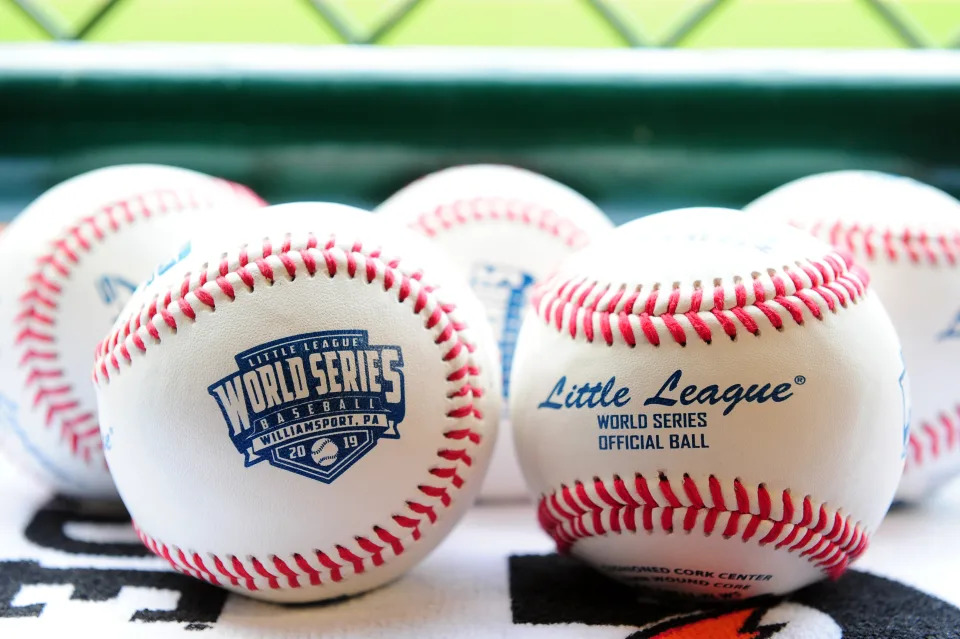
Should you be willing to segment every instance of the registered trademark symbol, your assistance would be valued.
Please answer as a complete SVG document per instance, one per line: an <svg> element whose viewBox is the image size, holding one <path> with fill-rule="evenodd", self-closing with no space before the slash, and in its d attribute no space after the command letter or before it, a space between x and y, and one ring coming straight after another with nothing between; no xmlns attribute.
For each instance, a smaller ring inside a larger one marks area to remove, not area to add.
<svg viewBox="0 0 960 639"><path fill-rule="evenodd" d="M805 384L806 380L805 376L799 375L797 376L796 376L794 381L797 385L801 385Z"/></svg>

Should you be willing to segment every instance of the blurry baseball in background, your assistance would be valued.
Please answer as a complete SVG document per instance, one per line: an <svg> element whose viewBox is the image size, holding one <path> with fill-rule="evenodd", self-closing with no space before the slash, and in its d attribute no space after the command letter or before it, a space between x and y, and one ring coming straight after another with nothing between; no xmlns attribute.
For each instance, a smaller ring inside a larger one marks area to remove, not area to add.
<svg viewBox="0 0 960 639"><path fill-rule="evenodd" d="M891 502L903 465L906 413L904 369L894 328L861 271L845 262L829 245L786 225L760 221L727 209L684 209L632 221L563 262L556 274L538 286L516 346L510 407L518 454L527 480L539 498L539 522L563 552L569 552L625 583L727 599L788 592L826 576L838 576L863 552Z"/></svg>
<svg viewBox="0 0 960 639"><path fill-rule="evenodd" d="M389 216L431 239L444 249L469 278L472 287L483 303L496 335L501 355L504 398L510 393L510 374L516 338L532 284L551 272L560 260L590 242L593 237L612 228L611 222L594 204L568 187L534 172L509 166L489 165L470 165L450 168L425 176L402 189L377 208L376 212ZM505 413L504 434L500 439L482 493L484 497L516 497L527 495L513 449Z"/></svg>
<svg viewBox="0 0 960 639"><path fill-rule="evenodd" d="M421 236L351 207L318 203L275 206L219 234L204 233L179 260L138 291L98 349L95 376L105 451L119 491L145 544L180 571L250 596L279 601L314 601L362 592L396 578L436 546L471 504L479 489L494 445L501 408L496 346L480 302L439 249Z"/></svg>
<svg viewBox="0 0 960 639"><path fill-rule="evenodd" d="M103 458L90 370L91 351L109 328L138 283L163 258L174 252L187 239L192 225L208 211L258 207L263 202L247 188L185 169L152 165L125 165L95 170L73 178L49 190L30 205L0 235L0 269L4 273L0 317L3 327L0 348L0 449L16 466L48 483L59 492L80 497L117 497Z"/></svg>
<svg viewBox="0 0 960 639"><path fill-rule="evenodd" d="M939 190L911 179L876 172L842 171L811 176L786 184L754 202L746 210L752 215L786 222L803 229L845 251L869 271L872 287L877 291L900 336L912 388L912 418L906 463L897 498L917 501L960 471L960 202Z"/></svg>

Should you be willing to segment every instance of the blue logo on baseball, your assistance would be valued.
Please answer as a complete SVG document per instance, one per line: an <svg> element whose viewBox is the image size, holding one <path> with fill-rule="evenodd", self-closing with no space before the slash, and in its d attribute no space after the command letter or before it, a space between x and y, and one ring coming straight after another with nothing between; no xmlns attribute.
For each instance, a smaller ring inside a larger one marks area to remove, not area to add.
<svg viewBox="0 0 960 639"><path fill-rule="evenodd" d="M405 415L405 401L402 352L399 346L369 344L367 330L348 330L307 333L269 342L235 355L237 371L210 386L207 391L217 401L227 425L231 440L249 467L266 460L273 466L330 484L374 448L381 439L399 439L398 427Z"/></svg>
<svg viewBox="0 0 960 639"><path fill-rule="evenodd" d="M904 359L901 351L900 356L902 369L898 381L901 394L903 422L902 432L903 438L903 446L902 457L906 458L907 448L908 450L912 406L909 401L906 385L907 371Z"/></svg>
<svg viewBox="0 0 960 639"><path fill-rule="evenodd" d="M472 288L488 311L488 319L498 335L498 344L501 355L503 390L504 397L509 396L510 375L515 348L529 289L535 281L531 274L511 266L483 263L474 265L470 280Z"/></svg>
<svg viewBox="0 0 960 639"><path fill-rule="evenodd" d="M950 326L938 336L938 340L956 339L960 339L960 312L952 319Z"/></svg>

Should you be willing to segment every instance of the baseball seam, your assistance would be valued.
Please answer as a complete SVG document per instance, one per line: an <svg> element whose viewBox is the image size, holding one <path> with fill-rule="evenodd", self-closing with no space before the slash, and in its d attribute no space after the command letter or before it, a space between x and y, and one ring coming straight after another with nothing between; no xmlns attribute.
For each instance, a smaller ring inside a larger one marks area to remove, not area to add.
<svg viewBox="0 0 960 639"><path fill-rule="evenodd" d="M718 333L736 339L741 330L758 337L761 324L765 323L780 331L789 320L801 326L808 314L818 320L864 298L869 277L857 267L850 267L838 254L830 254L819 260L799 260L792 266L752 273L748 283L735 276L727 286L718 278L711 287L698 282L685 289L678 283L667 289L656 283L647 289L641 284L631 289L624 284L601 283L585 277L562 279L556 274L536 287L532 299L534 309L543 321L574 339L581 337L588 342L600 340L611 346L618 340L632 347L643 340L656 347L669 339L685 347L691 338L710 344Z"/></svg>
<svg viewBox="0 0 960 639"><path fill-rule="evenodd" d="M558 239L571 248L580 248L589 242L588 234L570 220L558 214L553 210L533 203L511 198L484 196L453 201L438 206L432 210L419 215L408 227L432 238L444 231L448 231L456 227L480 222L501 221L520 224L543 232Z"/></svg>
<svg viewBox="0 0 960 639"><path fill-rule="evenodd" d="M918 428L911 427L908 443L909 450L904 470L905 474L914 471L951 453L955 454L960 453L960 405L956 405L951 411L942 412L933 420L927 420L920 422Z"/></svg>
<svg viewBox="0 0 960 639"><path fill-rule="evenodd" d="M810 233L852 253L863 253L870 259L876 259L882 255L894 263L904 256L911 262L917 264L925 261L932 266L944 263L956 267L960 258L960 232L952 234L931 234L924 232L911 232L908 228L896 234L892 229L858 224L847 225L840 221L819 221L805 229ZM790 221L793 226L804 229L805 225L795 221Z"/></svg>
<svg viewBox="0 0 960 639"><path fill-rule="evenodd" d="M615 476L610 480L577 481L541 497L538 507L539 524L555 540L559 552L566 553L580 540L592 537L640 532L670 534L700 532L706 536L720 534L725 540L739 538L744 544L753 540L760 545L798 554L833 578L839 577L853 560L866 550L869 536L860 524L823 504L815 504L808 495L798 503L787 489L781 492L779 505L774 501L777 496L762 485L749 489L737 479L727 487L711 474L706 486L700 486L686 473L678 486L660 472L658 479L649 481L638 473L632 482Z"/></svg>
<svg viewBox="0 0 960 639"><path fill-rule="evenodd" d="M200 194L195 190L160 189L146 192L109 203L68 228L51 243L51 250L37 258L37 267L28 277L29 286L18 301L20 308L13 321L18 328L14 343L20 354L18 365L26 374L24 385L26 393L32 396L32 408L45 410L44 424L48 428L59 425L61 441L66 443L72 456L81 458L88 465L102 453L96 414L92 407L84 406L66 375L66 370L56 363L61 359L55 330L58 320L59 301L64 285L84 255L89 253L111 233L115 233L139 220L198 207ZM224 184L239 196L262 203L259 197L242 185L211 178L215 183Z"/></svg>
<svg viewBox="0 0 960 639"><path fill-rule="evenodd" d="M259 286L272 286L278 280L294 281L298 276L348 277L369 285L377 285L424 318L424 329L431 333L449 370L446 381L454 386L446 395L452 406L445 415L453 422L442 434L451 444L437 451L438 465L428 470L431 482L417 485L418 497L405 502L404 510L391 516L389 522L372 526L371 531L327 549L281 556L258 557L192 552L156 540L138 527L136 531L147 547L168 561L173 568L220 586L226 583L249 590L295 588L341 582L348 573L359 574L367 571L366 561L376 567L384 564L388 556L402 555L409 539L420 540L424 523L436 524L438 507L448 508L454 500L450 492L465 485L460 470L473 464L467 445L479 446L482 436L463 421L484 417L474 402L484 394L476 379L482 373L471 356L476 347L461 334L468 326L454 316L455 305L442 303L434 288L422 282L422 272L408 274L399 269L399 260L384 260L379 251L365 252L359 241L347 249L337 246L333 236L322 249L312 234L303 249L293 249L289 235L278 252L267 240L257 254L251 255L245 247L233 261L224 258L214 270L204 266L198 276L186 275L181 286L155 297L101 343L94 372L95 383L104 384L134 363L134 353L142 355L175 335L181 323L197 321L203 312L214 313L218 305L234 301L241 290L252 294Z"/></svg>

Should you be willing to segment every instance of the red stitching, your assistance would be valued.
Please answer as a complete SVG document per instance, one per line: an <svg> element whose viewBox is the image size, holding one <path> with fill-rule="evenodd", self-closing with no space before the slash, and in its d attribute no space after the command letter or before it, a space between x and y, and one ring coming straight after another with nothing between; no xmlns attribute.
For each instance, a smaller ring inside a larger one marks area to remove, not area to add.
<svg viewBox="0 0 960 639"><path fill-rule="evenodd" d="M863 298L868 284L866 273L834 255L829 255L817 261L799 262L780 271L770 270L765 274L755 274L749 287L735 278L731 286L716 282L713 287L672 288L669 295L662 295L659 283L644 294L641 286L628 293L626 285L604 284L578 276L564 280L555 275L535 287L532 297L533 307L543 321L575 339L581 334L588 343L600 338L609 346L618 339L632 348L641 340L658 347L665 338L684 346L693 338L709 344L718 330L734 340L741 331L754 335L761 333L758 320L765 319L775 330L781 330L788 319L802 326L808 314L817 320Z"/></svg>
<svg viewBox="0 0 960 639"><path fill-rule="evenodd" d="M957 265L960 260L960 232L949 234L929 234L924 231L914 233L907 229L896 233L890 229L855 223L847 225L840 221L818 221L808 228L810 233L828 241L833 245L853 253L862 253L872 260L878 258L882 255L895 262L904 257L914 263L926 262L932 265L946 263L951 266ZM805 223L794 220L789 223L799 228L807 228Z"/></svg>
<svg viewBox="0 0 960 639"><path fill-rule="evenodd" d="M60 384L54 387L40 386L34 391L30 386L43 380L63 377L63 369L50 367L60 356L54 329L58 318L54 315L62 289L59 279L68 277L84 254L94 250L96 243L105 240L104 225L113 233L121 229L115 215L116 208L124 212L122 223L133 224L140 217L148 219L151 215L183 210L188 205L198 205L195 193L178 193L168 188L142 194L104 205L92 215L84 217L51 242L51 252L37 258L37 270L27 277L29 288L19 297L20 311L13 321L17 326L16 345L23 349L18 366L25 370L27 392L32 394L34 407L45 410L45 426L58 426L63 441L71 453L89 464L102 456L100 439L92 435L99 432L93 413L70 417L70 413L81 407L81 402L76 396L72 384ZM263 201L246 187L221 180L215 181L230 188L241 199L247 199L263 205Z"/></svg>
<svg viewBox="0 0 960 639"><path fill-rule="evenodd" d="M155 296L98 345L93 377L97 384L104 384L134 362L128 350L144 353L174 336L181 321L199 322L203 314L235 299L235 289L241 281L251 292L261 285L272 285L279 276L294 280L304 268L311 277L348 277L364 284L375 284L379 273L385 292L396 294L399 303L412 296L414 312L424 317L424 328L435 333L441 359L455 366L445 379L458 385L447 397L458 404L446 413L453 420L483 418L474 401L484 395L475 378L482 372L474 363L462 365L452 362L459 356L476 350L460 333L468 327L452 315L456 307L439 302L433 288L421 283L421 273L408 274L399 269L398 261L383 261L378 251L365 252L358 242L348 249L337 247L333 237L323 250L312 236L305 242L306 248L294 248L288 235L278 252L268 239L260 250L263 256L250 261L247 247L240 251L234 265L227 259L196 276L188 274L180 285ZM265 585L271 589L298 588L343 580L346 570L358 574L385 563L387 552L399 557L410 542L420 540L423 523L436 524L438 508L449 508L453 502L452 492L465 484L460 471L474 463L466 448L451 448L437 450L438 465L428 470L428 476L441 485L418 484L418 501L406 501L406 512L393 514L389 521L403 532L397 536L382 525L373 525L369 534L355 537L349 544L337 544L326 551L260 558L184 551L155 540L134 523L138 536L151 551L167 560L174 569L215 584L224 576L234 586L255 590ZM482 435L461 422L442 433L451 445L480 445ZM157 327L159 317L170 331L163 337ZM220 576L205 568L202 558L207 557Z"/></svg>
<svg viewBox="0 0 960 639"><path fill-rule="evenodd" d="M480 222L497 221L504 221L521 224L546 233L559 239L569 247L580 248L589 242L588 234L577 226L570 220L549 209L536 204L520 200L500 197L476 197L468 199L463 199L440 205L430 211L421 214L408 227L432 238L444 231L448 231L456 227Z"/></svg>
<svg viewBox="0 0 960 639"><path fill-rule="evenodd" d="M681 486L676 486L662 472L655 483L638 474L634 477L632 492L628 482L617 476L609 480L594 479L590 482L575 482L540 498L538 506L538 519L541 526L555 541L559 552L567 554L579 539L614 534L636 533L639 528L651 533L672 534L679 532L673 525L677 511L682 514L682 532L687 533L699 528L707 537L719 532L726 539L738 539L745 543L752 540L762 546L775 543L774 548L797 553L834 578L839 577L854 560L867 549L868 535L859 523L821 505L816 509L808 496L804 498L799 517L789 490L783 490L780 496L783 507L780 519L772 515L772 495L764 484L748 490L738 479L732 485L737 504L731 508L724 502L721 485L717 478L710 476L707 491L702 491L691 477L685 474ZM760 523L772 523L772 529L760 539L756 539ZM722 530L716 527L721 516L728 518ZM706 494L710 499L711 505L704 502ZM818 513L814 522L814 509Z"/></svg>
<svg viewBox="0 0 960 639"><path fill-rule="evenodd" d="M960 450L960 403L949 412L942 412L933 420L921 422L918 427L912 427L909 435L907 456L904 473L914 472L919 468L936 460L948 454L957 454Z"/></svg>

